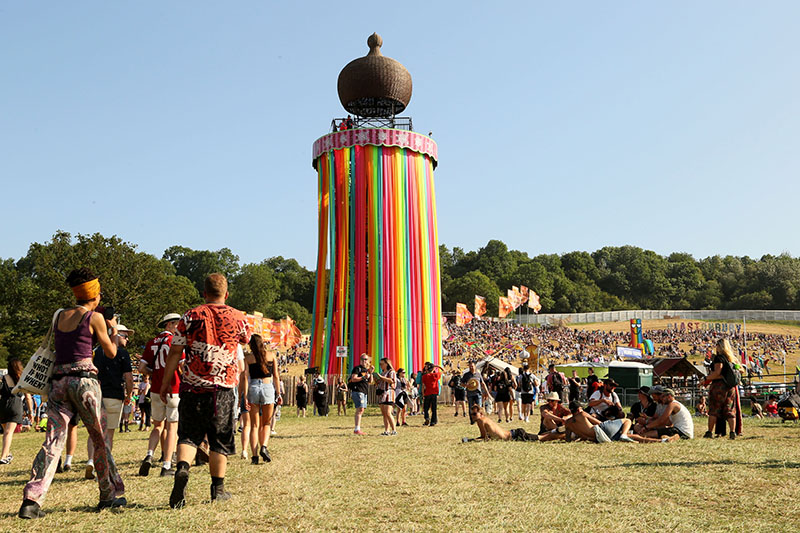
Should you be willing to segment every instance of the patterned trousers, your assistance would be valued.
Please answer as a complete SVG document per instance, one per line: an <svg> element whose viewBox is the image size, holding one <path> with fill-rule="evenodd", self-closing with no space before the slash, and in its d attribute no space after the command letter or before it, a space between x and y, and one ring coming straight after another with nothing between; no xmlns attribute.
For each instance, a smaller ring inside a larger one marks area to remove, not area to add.
<svg viewBox="0 0 800 533"><path fill-rule="evenodd" d="M40 504L44 501L47 492L56 472L58 462L65 442L70 420L76 411L87 428L94 447L94 468L96 472L100 491L100 500L110 500L124 494L124 485L103 436L106 425L105 416L102 411L101 391L99 383L96 379L67 376L53 381L47 405L48 422L44 442L33 463L30 480L24 488L24 498L32 500Z"/></svg>

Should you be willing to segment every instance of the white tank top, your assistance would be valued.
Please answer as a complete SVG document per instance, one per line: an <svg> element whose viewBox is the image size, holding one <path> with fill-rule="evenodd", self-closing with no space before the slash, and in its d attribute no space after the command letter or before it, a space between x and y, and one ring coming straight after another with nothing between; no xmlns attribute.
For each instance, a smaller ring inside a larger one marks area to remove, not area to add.
<svg viewBox="0 0 800 533"><path fill-rule="evenodd" d="M675 414L670 415L670 418L672 425L683 433L691 438L694 438L694 425L692 417L687 408L679 402L680 410Z"/></svg>

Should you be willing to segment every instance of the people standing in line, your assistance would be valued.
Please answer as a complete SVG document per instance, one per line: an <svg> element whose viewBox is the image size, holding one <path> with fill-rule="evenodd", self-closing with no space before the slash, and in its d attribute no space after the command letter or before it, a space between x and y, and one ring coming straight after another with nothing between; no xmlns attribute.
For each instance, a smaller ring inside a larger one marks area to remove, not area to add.
<svg viewBox="0 0 800 533"><path fill-rule="evenodd" d="M295 398L297 410L297 417L306 417L306 413L308 400L308 387L305 381L305 376L300 376L299 381L296 387Z"/></svg>
<svg viewBox="0 0 800 533"><path fill-rule="evenodd" d="M354 434L359 435L366 435L361 429L361 422L363 413L367 405L367 401L368 387L372 380L372 375L375 367L371 364L369 356L365 353L360 354L360 364L353 367L353 369L348 381L348 385L354 405L355 410L354 423Z"/></svg>
<svg viewBox="0 0 800 533"><path fill-rule="evenodd" d="M454 405L455 409L454 416L458 417L459 407L461 408L462 416L466 417L466 388L461 382L461 376L457 369L453 369L451 375L450 381L448 382L448 386L451 390L454 400Z"/></svg>
<svg viewBox="0 0 800 533"><path fill-rule="evenodd" d="M379 364L381 372L375 375L377 382L376 393L383 418L384 428L383 436L397 436L396 423L393 412L396 395L396 373L388 359L384 357L380 359Z"/></svg>
<svg viewBox="0 0 800 533"><path fill-rule="evenodd" d="M125 506L124 485L104 437L105 426L101 409L102 399L96 368L92 361L92 347L95 339L110 359L116 356L117 346L113 340L116 336L116 318L105 319L102 314L94 312L101 300L99 280L88 268L81 268L70 272L66 279L76 299L76 306L60 311L55 320L54 335L55 357L47 410L47 429L44 443L34 459L30 479L24 490L24 499L18 513L19 518L31 519L44 516L41 506L55 474L59 458L66 438L67 426L74 413L79 413L94 443L94 461L100 493L98 509Z"/></svg>
<svg viewBox="0 0 800 533"><path fill-rule="evenodd" d="M397 377L395 391L395 405L398 409L396 417L397 426L408 426L406 419L407 409L410 399L408 389L409 383L405 376L405 372L403 368L397 369Z"/></svg>
<svg viewBox="0 0 800 533"><path fill-rule="evenodd" d="M423 389L423 407L425 420L423 424L433 428L438 422L437 409L438 397L440 390L440 382L443 369L441 366L428 362L423 367L422 381Z"/></svg>
<svg viewBox="0 0 800 533"><path fill-rule="evenodd" d="M180 372L176 369L172 376L171 387L167 394L167 403L162 402L160 395L151 394L151 412L153 428L149 435L147 453L139 469L139 476L147 476L152 465L155 450L161 443L162 461L160 476L173 476L172 459L177 443L177 429L179 417L178 413L180 384ZM163 329L161 333L147 342L141 357L138 369L141 374L150 377L152 390L160 392L164 379L165 363L182 315L171 313L164 316L157 326Z"/></svg>
<svg viewBox="0 0 800 533"><path fill-rule="evenodd" d="M340 375L337 379L336 392L337 414L339 416L343 414L346 416L347 401L346 403L348 389L347 385L344 381Z"/></svg>
<svg viewBox="0 0 800 533"><path fill-rule="evenodd" d="M477 372L475 361L470 361L468 365L468 369L461 377L461 383L466 387L466 396L469 408L471 409L473 405L483 406L483 401L489 397L489 389L481 373Z"/></svg>
<svg viewBox="0 0 800 533"><path fill-rule="evenodd" d="M95 351L94 364L97 368L102 397L102 411L106 420L106 426L104 434L109 450L113 450L114 431L119 428L123 405L130 404L133 391L133 378L131 360L126 348L129 336L135 332L118 323L115 341L117 348L116 356L112 358L107 357L100 346ZM89 438L87 445L88 454L89 458L85 470L85 479L94 479L93 443Z"/></svg>
<svg viewBox="0 0 800 533"><path fill-rule="evenodd" d="M727 338L721 338L716 345L716 352L711 365L711 371L703 382L704 386L710 384L708 398L708 431L704 434L704 438L712 438L718 418L728 422L730 439L736 439L735 424L735 385L727 385L723 378L723 372L727 371L732 372L732 367L737 364L730 342ZM730 369L726 369L726 364Z"/></svg>
<svg viewBox="0 0 800 533"><path fill-rule="evenodd" d="M250 342L250 330L243 313L224 304L228 296L228 281L222 274L212 273L204 279L204 304L187 311L180 321L167 358L160 396L165 404L171 387L171 379L185 350L185 362L180 394L177 459L177 466L169 502L171 508L180 508L186 504L185 490L188 483L190 463L195 459L197 449L207 438L209 449L209 468L211 476L211 501L230 500L231 494L225 490L224 483L227 466L227 456L235 454L235 404L237 400L236 387L242 383L240 376L243 366L239 359L238 346Z"/></svg>
<svg viewBox="0 0 800 533"><path fill-rule="evenodd" d="M149 376L143 375L137 387L138 398L137 403L140 414L139 431L149 430L151 423L151 386Z"/></svg>
<svg viewBox="0 0 800 533"><path fill-rule="evenodd" d="M10 464L13 458L10 451L13 435L17 426L23 423L23 397L33 420L35 407L30 394L26 393L13 394L13 390L21 376L24 368L19 358L13 357L8 362L8 373L0 378L0 423L3 429L2 450L0 454L0 465Z"/></svg>
<svg viewBox="0 0 800 533"><path fill-rule="evenodd" d="M249 341L250 352L245 356L246 372L249 378L249 386L247 396L251 426L250 444L252 464L257 465L259 461L259 456L266 462L271 462L271 457L268 450L272 419L276 402L276 393L279 389L280 383L278 363L274 353L267 350L261 335L253 334Z"/></svg>

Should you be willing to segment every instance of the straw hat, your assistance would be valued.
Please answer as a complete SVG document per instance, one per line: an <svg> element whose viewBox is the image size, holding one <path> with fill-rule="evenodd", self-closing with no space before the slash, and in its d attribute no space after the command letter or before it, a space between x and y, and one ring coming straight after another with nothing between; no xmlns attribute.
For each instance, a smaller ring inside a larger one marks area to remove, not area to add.
<svg viewBox="0 0 800 533"><path fill-rule="evenodd" d="M478 379L473 377L469 380L468 381L466 387L468 391L474 391L478 389L479 387L479 383Z"/></svg>

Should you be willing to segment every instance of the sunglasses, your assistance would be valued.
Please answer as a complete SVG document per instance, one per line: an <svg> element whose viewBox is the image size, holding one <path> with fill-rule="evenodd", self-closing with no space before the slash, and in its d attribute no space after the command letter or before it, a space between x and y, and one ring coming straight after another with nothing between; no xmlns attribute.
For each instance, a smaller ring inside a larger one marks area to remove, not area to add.
<svg viewBox="0 0 800 533"><path fill-rule="evenodd" d="M123 333L119 333L118 336L119 337L126 339L128 339L129 336L128 335Z"/></svg>

